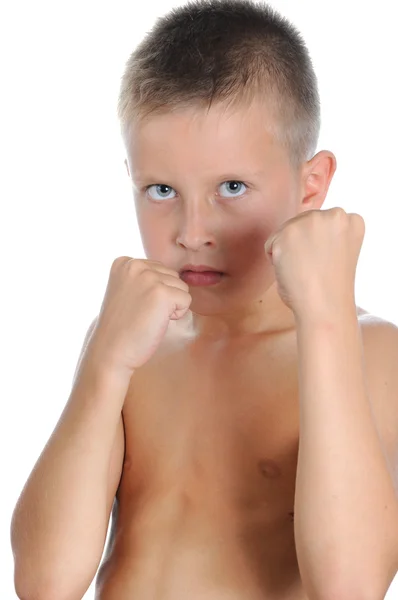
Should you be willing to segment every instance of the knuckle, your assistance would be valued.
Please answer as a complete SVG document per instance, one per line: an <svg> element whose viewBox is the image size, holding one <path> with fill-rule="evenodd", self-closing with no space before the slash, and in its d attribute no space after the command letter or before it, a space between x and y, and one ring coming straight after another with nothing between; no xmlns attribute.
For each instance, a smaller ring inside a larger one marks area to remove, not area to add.
<svg viewBox="0 0 398 600"><path fill-rule="evenodd" d="M346 211L341 207L334 207L331 214L336 218L340 219L344 219L347 215Z"/></svg>
<svg viewBox="0 0 398 600"><path fill-rule="evenodd" d="M140 259L136 259L130 258L126 263L126 265L129 271L134 271L134 272L141 269L142 267L142 262Z"/></svg>
<svg viewBox="0 0 398 600"><path fill-rule="evenodd" d="M124 256L120 256L116 258L115 258L112 264L112 267L113 269L118 268L123 265L127 262L133 259L130 258L132 257Z"/></svg>

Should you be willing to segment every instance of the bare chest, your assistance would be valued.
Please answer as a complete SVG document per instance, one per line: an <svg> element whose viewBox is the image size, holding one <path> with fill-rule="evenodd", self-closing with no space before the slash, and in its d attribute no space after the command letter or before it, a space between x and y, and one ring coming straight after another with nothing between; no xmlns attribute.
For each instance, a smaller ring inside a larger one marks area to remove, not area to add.
<svg viewBox="0 0 398 600"><path fill-rule="evenodd" d="M265 344L243 345L226 350L218 347L183 346L174 351L161 354L138 374L123 410L126 440L126 452L121 487L125 487L131 497L146 492L160 496L174 492L182 495L193 510L215 512L237 522L249 520L258 525L292 523L299 436L299 411L295 341L291 335L283 344L270 346Z"/></svg>
<svg viewBox="0 0 398 600"><path fill-rule="evenodd" d="M299 414L295 338L291 337L282 344L259 344L238 346L231 349L182 345L160 352L135 375L123 409L126 447L122 475L114 508L114 526L108 561L99 578L106 591L100 598L114 598L115 589L131 590L131 598L142 585L149 599L152 588L160 579L165 582L164 598L186 597L189 588L191 598L245 598L255 600L265 597L302 600L306 598L301 585L294 539L294 500L299 438Z"/></svg>

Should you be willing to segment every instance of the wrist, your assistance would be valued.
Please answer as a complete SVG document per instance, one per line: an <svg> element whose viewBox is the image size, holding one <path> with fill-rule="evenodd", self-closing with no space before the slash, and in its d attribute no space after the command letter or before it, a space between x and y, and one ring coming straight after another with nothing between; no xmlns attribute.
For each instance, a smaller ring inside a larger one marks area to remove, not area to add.
<svg viewBox="0 0 398 600"><path fill-rule="evenodd" d="M104 384L108 383L112 385L117 382L123 385L129 385L131 377L134 373L135 370L126 367L113 360L102 352L97 350L94 346L87 350L82 362L82 367L93 375L97 379L101 380Z"/></svg>
<svg viewBox="0 0 398 600"><path fill-rule="evenodd" d="M340 323L352 320L357 320L357 310L355 302L355 299L342 303L333 305L325 304L318 304L317 306L309 305L306 306L305 310L295 311L294 312L297 328L314 327L324 329L332 329Z"/></svg>

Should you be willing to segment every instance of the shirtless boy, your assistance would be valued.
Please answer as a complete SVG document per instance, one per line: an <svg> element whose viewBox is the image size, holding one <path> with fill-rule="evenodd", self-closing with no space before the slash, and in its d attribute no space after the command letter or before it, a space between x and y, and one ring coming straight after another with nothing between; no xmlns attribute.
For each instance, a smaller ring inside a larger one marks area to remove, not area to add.
<svg viewBox="0 0 398 600"><path fill-rule="evenodd" d="M332 151L315 152L319 130L319 103L316 79L306 47L294 28L267 6L241 2L209 0L181 7L159 21L127 63L120 92L119 113L138 221L147 258L119 257L113 262L101 310L87 332L69 399L15 506L11 529L16 591L22 600L81 600L96 575L96 600L382 600L398 570L398 327L355 306L355 271L365 231L363 218L340 207L321 209L337 165ZM109 541L100 566L111 512L112 523Z"/></svg>

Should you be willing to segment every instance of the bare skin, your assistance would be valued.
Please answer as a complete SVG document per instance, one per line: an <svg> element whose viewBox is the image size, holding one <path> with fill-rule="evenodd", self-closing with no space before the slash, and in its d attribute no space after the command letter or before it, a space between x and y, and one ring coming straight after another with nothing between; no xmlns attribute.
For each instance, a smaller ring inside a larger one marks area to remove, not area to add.
<svg viewBox="0 0 398 600"><path fill-rule="evenodd" d="M307 600L300 578L294 539L294 501L299 442L299 412L296 325L292 312L284 305L277 291L273 269L264 252L264 243L286 220L306 210L321 209L336 167L335 155L323 149L298 169L292 168L285 149L267 129L274 115L260 102L230 111L216 104L209 112L195 108L151 116L142 122L133 123L125 141L127 153L126 167L131 181L138 223L146 257L178 271L187 263L209 265L227 275L217 286L190 287L192 302L186 319L172 322L160 347L148 362L134 372L123 409L125 448L123 471L113 508L111 535L96 581L96 600ZM365 330L365 311L358 309ZM230 181L239 182L237 191L230 188Z"/></svg>
<svg viewBox="0 0 398 600"><path fill-rule="evenodd" d="M151 360L134 374L123 412L126 448L122 474L113 509L111 535L96 581L96 600L173 600L189 598L193 600L261 600L307 600L301 583L294 542L294 496L299 437L299 407L297 373L296 330L292 320L285 329L264 335L237 337L235 341L199 341L188 334L184 324L172 324L163 344ZM358 307L358 316L366 346L367 312Z"/></svg>

